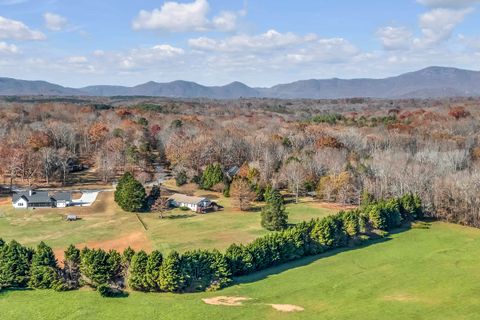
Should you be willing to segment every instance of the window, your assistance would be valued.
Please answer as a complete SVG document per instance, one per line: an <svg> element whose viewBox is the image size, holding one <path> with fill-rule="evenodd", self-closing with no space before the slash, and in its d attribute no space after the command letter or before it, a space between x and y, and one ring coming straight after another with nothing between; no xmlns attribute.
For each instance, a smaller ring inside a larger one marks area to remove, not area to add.
<svg viewBox="0 0 480 320"><path fill-rule="evenodd" d="M23 202L19 202L18 201L17 206L22 207L24 206L24 203Z"/></svg>

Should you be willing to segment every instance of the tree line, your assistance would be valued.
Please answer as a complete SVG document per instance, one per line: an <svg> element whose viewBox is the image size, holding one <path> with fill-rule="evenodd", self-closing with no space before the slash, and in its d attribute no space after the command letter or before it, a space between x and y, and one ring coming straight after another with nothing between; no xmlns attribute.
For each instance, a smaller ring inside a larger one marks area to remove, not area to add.
<svg viewBox="0 0 480 320"><path fill-rule="evenodd" d="M245 275L307 256L319 254L335 248L358 245L367 240L380 236L385 236L389 231L422 217L422 205L419 197L409 193L401 197L375 201L366 193L359 209L340 212L334 215L301 223L281 231L270 233L247 244L232 244L223 254L217 250L196 250L180 253L173 251L164 257L161 252L155 250L150 253L142 251L135 252L129 247L121 253L115 250L92 249L88 248L79 249L72 245L67 248L62 266L58 262L52 249L42 242L34 249L23 246L16 241L5 242L0 239L0 289L19 288L66 290L74 290L84 286L95 288L102 296L113 296L124 295L124 289L148 292L173 292L177 293L216 290L230 285L234 276ZM277 198L277 194L270 192L269 198ZM270 205L275 205L275 200L269 200Z"/></svg>

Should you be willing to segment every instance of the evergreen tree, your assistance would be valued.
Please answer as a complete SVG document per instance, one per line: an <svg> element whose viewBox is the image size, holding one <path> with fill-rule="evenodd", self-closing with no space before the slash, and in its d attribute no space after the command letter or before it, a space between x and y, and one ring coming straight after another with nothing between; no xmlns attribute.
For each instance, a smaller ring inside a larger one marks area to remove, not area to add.
<svg viewBox="0 0 480 320"><path fill-rule="evenodd" d="M163 257L160 251L154 250L149 254L146 269L146 273L145 280L148 287L150 291L159 291L159 282L160 270L163 261Z"/></svg>
<svg viewBox="0 0 480 320"><path fill-rule="evenodd" d="M223 288L227 286L232 282L231 277L231 272L227 260L223 254L216 250L214 250L213 255L211 259L210 270L211 268L211 276L210 283L207 290L215 290Z"/></svg>
<svg viewBox="0 0 480 320"><path fill-rule="evenodd" d="M139 181L135 179L131 173L127 172L122 177L119 181L117 188L115 192L115 200L120 207L124 210L128 212L138 212L142 210L145 206L146 194L145 190L143 186Z"/></svg>
<svg viewBox="0 0 480 320"><path fill-rule="evenodd" d="M214 164L209 164L206 168L202 175L200 184L202 189L209 190L210 190L217 184L222 182L223 180L223 173L220 164L216 163Z"/></svg>
<svg viewBox="0 0 480 320"><path fill-rule="evenodd" d="M96 287L101 284L107 284L112 282L119 281L122 276L122 258L120 254L114 250L110 250L108 253L101 249L92 249L84 248L81 252L81 261L80 270L87 284Z"/></svg>
<svg viewBox="0 0 480 320"><path fill-rule="evenodd" d="M148 291L148 287L145 280L147 263L148 259L148 255L142 250L134 254L132 258L129 270L128 280L128 284L131 289L139 291Z"/></svg>
<svg viewBox="0 0 480 320"><path fill-rule="evenodd" d="M288 214L286 213L283 198L277 189L270 189L265 192L265 199L268 203L262 208L261 217L261 225L268 230L276 231L285 229L288 225Z"/></svg>
<svg viewBox="0 0 480 320"><path fill-rule="evenodd" d="M5 288L10 287L14 288L19 287L26 287L29 279L30 265L33 252L30 250L22 246L14 240L2 246L0 250L0 288Z"/></svg>
<svg viewBox="0 0 480 320"><path fill-rule="evenodd" d="M160 269L159 284L161 290L168 292L178 292L183 289L185 284L185 280L182 271L182 265L180 255L176 251L172 251L167 257L164 261Z"/></svg>
<svg viewBox="0 0 480 320"><path fill-rule="evenodd" d="M114 198L115 202L119 202L121 198L121 194L124 187L126 183L134 179L133 174L129 172L125 172L119 180L116 187L116 191L114 193Z"/></svg>
<svg viewBox="0 0 480 320"><path fill-rule="evenodd" d="M76 289L80 287L80 279L81 275L80 270L80 250L75 247L74 245L70 245L65 252L64 266L63 271L63 275L65 283L65 287L71 290Z"/></svg>
<svg viewBox="0 0 480 320"><path fill-rule="evenodd" d="M35 253L34 253L31 266L31 273L29 283L30 288L44 289L50 289L59 286L59 271L56 259L52 249L43 242L40 242Z"/></svg>
<svg viewBox="0 0 480 320"><path fill-rule="evenodd" d="M135 251L129 246L123 251L122 256L122 263L130 265L128 264L130 264L133 257L135 253Z"/></svg>

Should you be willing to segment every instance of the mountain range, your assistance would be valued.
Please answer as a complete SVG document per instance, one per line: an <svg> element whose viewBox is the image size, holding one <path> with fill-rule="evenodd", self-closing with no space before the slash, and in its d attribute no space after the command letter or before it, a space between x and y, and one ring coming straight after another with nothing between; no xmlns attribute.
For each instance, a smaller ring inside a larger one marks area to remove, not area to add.
<svg viewBox="0 0 480 320"><path fill-rule="evenodd" d="M99 85L80 88L69 88L43 81L31 81L0 77L0 95L26 95L63 96L147 96L181 98L203 98L220 99L253 98L316 99L350 98L355 97L396 99L397 98L431 98L480 96L480 71L475 71L445 67L429 67L418 71L406 73L398 76L379 79L340 79L336 78L319 80L315 79L298 81L285 84L281 84L268 88L252 88L240 82L235 82L222 86L204 86L194 82L180 80L166 83L150 82L131 87L123 86Z"/></svg>

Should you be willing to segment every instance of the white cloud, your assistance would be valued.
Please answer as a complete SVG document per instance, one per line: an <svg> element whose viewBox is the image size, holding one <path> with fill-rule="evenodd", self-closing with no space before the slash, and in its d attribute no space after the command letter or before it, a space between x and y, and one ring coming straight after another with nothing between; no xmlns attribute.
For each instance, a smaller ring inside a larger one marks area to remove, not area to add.
<svg viewBox="0 0 480 320"><path fill-rule="evenodd" d="M378 36L383 45L384 49L389 50L393 50L406 49L410 47L412 39L412 32L408 28L404 27L394 27L389 26L381 28L377 31L377 36Z"/></svg>
<svg viewBox="0 0 480 320"><path fill-rule="evenodd" d="M119 65L123 68L127 68L128 69L137 67L141 67L153 64L153 63L172 60L172 59L185 53L183 49L179 48L166 44L160 44L149 48L132 49L126 54L121 53L115 56L114 60L118 60Z"/></svg>
<svg viewBox="0 0 480 320"><path fill-rule="evenodd" d="M198 50L231 52L248 51L258 52L285 48L313 41L317 38L315 34L309 34L304 36L300 36L290 32L286 33L281 33L272 29L262 34L253 36L247 35L238 35L227 38L223 40L215 40L210 38L204 37L189 40L188 42L190 47Z"/></svg>
<svg viewBox="0 0 480 320"><path fill-rule="evenodd" d="M22 22L5 18L5 17L0 16L0 39L4 39L27 40L43 40L47 38L42 32L31 29Z"/></svg>
<svg viewBox="0 0 480 320"><path fill-rule="evenodd" d="M64 17L54 13L46 12L43 16L46 28L52 31L60 31L64 29L66 27L67 23L67 19Z"/></svg>
<svg viewBox="0 0 480 320"><path fill-rule="evenodd" d="M224 11L211 19L207 17L210 7L207 0L194 0L194 2L186 3L180 3L173 1L165 2L159 9L155 9L151 11L141 10L133 22L132 26L134 30L141 30L145 29L154 30L164 30L174 32L201 31L213 30L226 31L233 31L236 27L238 17L246 14L245 9L238 12Z"/></svg>
<svg viewBox="0 0 480 320"><path fill-rule="evenodd" d="M217 16L213 18L212 23L215 29L226 31L231 31L235 29L236 28L237 20L237 14L234 13L229 11L224 11Z"/></svg>
<svg viewBox="0 0 480 320"><path fill-rule="evenodd" d="M433 8L454 8L470 6L480 2L479 0L417 0L417 2L425 6Z"/></svg>
<svg viewBox="0 0 480 320"><path fill-rule="evenodd" d="M68 63L77 64L85 63L89 61L88 60L85 56L70 56L72 57L68 57L66 60Z"/></svg>
<svg viewBox="0 0 480 320"><path fill-rule="evenodd" d="M297 52L288 54L287 57L291 62L300 63L314 62L327 63L338 63L351 61L354 57L360 53L359 49L345 39L341 38L331 38L327 39L320 39L311 45L301 49Z"/></svg>
<svg viewBox="0 0 480 320"><path fill-rule="evenodd" d="M19 52L19 51L18 47L12 44L8 44L5 42L0 42L0 54L15 54Z"/></svg>
<svg viewBox="0 0 480 320"><path fill-rule="evenodd" d="M429 11L422 15L419 22L423 37L414 41L421 46L429 46L438 44L450 38L455 27L464 20L467 15L472 12L472 9L461 9L457 10L440 8Z"/></svg>
<svg viewBox="0 0 480 320"><path fill-rule="evenodd" d="M209 10L209 3L205 0L196 0L191 3L165 2L160 9L155 9L152 11L141 10L137 17L133 23L133 27L135 30L148 29L161 29L171 31L190 31L188 30L200 31L204 30L208 22L206 16Z"/></svg>

